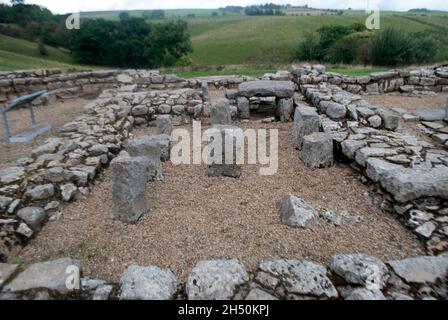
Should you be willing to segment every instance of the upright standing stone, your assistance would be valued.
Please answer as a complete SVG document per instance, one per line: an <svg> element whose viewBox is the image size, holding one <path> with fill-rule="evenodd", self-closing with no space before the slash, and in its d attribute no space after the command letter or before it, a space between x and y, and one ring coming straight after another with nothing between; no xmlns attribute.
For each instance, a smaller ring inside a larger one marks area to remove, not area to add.
<svg viewBox="0 0 448 320"><path fill-rule="evenodd" d="M448 122L448 98L447 101L445 105L445 116L444 120Z"/></svg>
<svg viewBox="0 0 448 320"><path fill-rule="evenodd" d="M221 176L239 178L242 173L241 165L237 164L237 155L242 151L243 133L240 127L224 125L216 125L212 127L213 133L208 145L209 151L208 176L216 177ZM221 143L217 144L215 140L217 136L221 138ZM219 155L215 155L216 152L221 153L221 158ZM227 141L231 141L230 146Z"/></svg>
<svg viewBox="0 0 448 320"><path fill-rule="evenodd" d="M300 153L300 158L305 164L308 168L313 169L327 167L332 166L334 160L333 153L333 140L329 134L325 133L318 132L304 137L303 147Z"/></svg>
<svg viewBox="0 0 448 320"><path fill-rule="evenodd" d="M278 99L277 104L277 108L276 112L278 117L281 122L287 122L291 120L291 116L293 112L293 101L292 99L288 99L282 98L283 99Z"/></svg>
<svg viewBox="0 0 448 320"><path fill-rule="evenodd" d="M238 96L237 101L238 114L241 119L249 119L250 117L250 104L249 99L248 99L245 97L239 97Z"/></svg>
<svg viewBox="0 0 448 320"><path fill-rule="evenodd" d="M112 172L112 191L113 207L112 218L127 223L136 223L143 214L149 211L149 206L146 193L146 184L148 180L148 173L149 159L145 157L120 157L115 159L111 162Z"/></svg>
<svg viewBox="0 0 448 320"><path fill-rule="evenodd" d="M202 93L204 102L208 102L209 100L209 86L207 81L202 81L201 86Z"/></svg>
<svg viewBox="0 0 448 320"><path fill-rule="evenodd" d="M230 102L226 99L221 99L211 105L210 109L210 113L211 123L213 125L226 125L231 124L231 111L229 103Z"/></svg>
<svg viewBox="0 0 448 320"><path fill-rule="evenodd" d="M295 149L296 148L300 150L302 147L304 135L305 136L315 132L319 132L320 127L320 123L319 116L315 108L301 105L296 108L294 115L294 119L293 136Z"/></svg>
<svg viewBox="0 0 448 320"><path fill-rule="evenodd" d="M172 131L172 125L171 116L169 115L159 115L156 120L157 133L160 134L164 134L171 135Z"/></svg>
<svg viewBox="0 0 448 320"><path fill-rule="evenodd" d="M148 178L150 181L159 180L163 179L162 169L161 164L162 150L161 146L158 141L150 136L144 136L136 138L129 141L127 151L131 157L139 157L143 156L148 158L149 162L148 169Z"/></svg>

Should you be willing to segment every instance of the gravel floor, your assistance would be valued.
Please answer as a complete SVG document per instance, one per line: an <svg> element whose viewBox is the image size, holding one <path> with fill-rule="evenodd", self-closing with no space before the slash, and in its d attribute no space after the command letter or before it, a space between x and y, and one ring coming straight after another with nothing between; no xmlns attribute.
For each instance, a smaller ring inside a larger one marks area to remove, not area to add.
<svg viewBox="0 0 448 320"><path fill-rule="evenodd" d="M184 281L198 261L205 259L226 258L240 258L249 270L253 270L262 260L283 258L294 259L304 258L323 263L327 263L332 255L344 253L364 252L386 260L422 254L423 250L418 240L397 221L368 202L363 194L369 189L361 184L349 167L341 165L317 171L308 171L300 161L296 150L292 147L291 124L261 124L257 122L250 122L242 127L279 129L279 171L277 175L263 177L258 174L258 166L243 166L244 176L240 179L206 177L206 166L164 164L165 181L148 184L148 195L153 210L144 216L136 225L126 225L109 219L112 204L110 170L106 170L94 186L88 199L70 204L63 209L63 216L59 221L49 222L33 241L15 258L25 262L55 258L70 255L83 261L85 274L98 276L116 282L125 267L132 264L169 267ZM280 224L277 203L288 194L298 195L311 204L317 209L346 210L352 215L339 228L323 221L313 230L293 229ZM143 134L151 129L135 130L136 135Z"/></svg>
<svg viewBox="0 0 448 320"><path fill-rule="evenodd" d="M63 101L59 101L54 104L36 107L34 109L37 124L41 125L48 122L52 125L52 129L48 132L27 143L9 143L5 141L5 135L2 121L0 121L0 168L13 165L18 158L30 156L32 150L44 142L48 138L56 135L58 129L64 124L71 121L78 116L82 114L84 107L90 100L80 98ZM29 131L29 127L31 124L29 110L23 108L8 113L8 118L13 135Z"/></svg>
<svg viewBox="0 0 448 320"><path fill-rule="evenodd" d="M444 106L448 99L448 93L439 93L435 96L406 96L399 94L393 93L395 94L368 95L363 96L363 99L375 105L378 105L390 109L396 107L403 108L411 112L418 109L440 108Z"/></svg>

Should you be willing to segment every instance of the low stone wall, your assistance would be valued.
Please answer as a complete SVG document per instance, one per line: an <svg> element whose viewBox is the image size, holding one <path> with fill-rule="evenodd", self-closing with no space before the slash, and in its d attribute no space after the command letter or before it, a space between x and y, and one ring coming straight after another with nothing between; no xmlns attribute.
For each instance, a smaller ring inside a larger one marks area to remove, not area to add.
<svg viewBox="0 0 448 320"><path fill-rule="evenodd" d="M423 256L393 261L385 263L374 257L363 254L345 254L332 257L328 266L305 260L278 260L262 262L254 273L249 273L239 260L215 260L198 262L185 283L180 282L172 271L154 266L130 266L122 273L119 284L110 283L93 277L78 277L82 272L82 262L68 258L32 264L22 271L18 265L0 263L0 300L17 299L81 299L104 300L112 299L131 300L277 300L423 300L448 300L448 257ZM66 281L69 276L71 281ZM67 287L68 282L72 287Z"/></svg>
<svg viewBox="0 0 448 320"><path fill-rule="evenodd" d="M313 67L297 68L292 72L296 78L300 78L302 83L307 84L317 84L323 82L327 82L330 84L336 85L347 91L357 94L377 94L395 92L399 92L411 94L423 94L433 92L448 92L448 67L443 66L424 68L417 70L395 70L383 72L377 72L367 76L355 77L348 77L340 74L329 72L325 72L325 67L322 66L313 70L317 72L310 72Z"/></svg>
<svg viewBox="0 0 448 320"><path fill-rule="evenodd" d="M412 135L394 132L399 126L400 115L369 104L359 96L350 93L335 85L323 82L316 85L304 84L304 76L295 79L304 95L320 115L321 130L331 135L335 144L335 153L338 160L351 163L353 167L366 177L366 181L372 183L377 196L373 201L397 217L423 240L428 251L433 254L445 253L448 249L448 154L443 145L436 142L432 144L421 140ZM322 71L313 69L310 73L314 76Z"/></svg>

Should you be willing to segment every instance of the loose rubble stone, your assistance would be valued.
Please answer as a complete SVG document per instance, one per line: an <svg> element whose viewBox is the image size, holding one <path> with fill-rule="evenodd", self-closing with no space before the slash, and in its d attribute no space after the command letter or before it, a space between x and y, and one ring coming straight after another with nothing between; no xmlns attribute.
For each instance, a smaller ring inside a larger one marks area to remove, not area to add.
<svg viewBox="0 0 448 320"><path fill-rule="evenodd" d="M304 137L302 150L300 152L300 158L305 164L308 168L312 169L323 168L332 166L334 161L333 150L333 139L329 134L325 133L317 132L318 133L313 133Z"/></svg>
<svg viewBox="0 0 448 320"><path fill-rule="evenodd" d="M93 295L92 300L96 301L100 301L107 300L109 299L113 289L113 286L109 285L101 285L103 286L99 286L95 291Z"/></svg>
<svg viewBox="0 0 448 320"><path fill-rule="evenodd" d="M34 233L25 223L20 223L19 226L16 231L17 233L22 235L26 237L27 238L31 238Z"/></svg>
<svg viewBox="0 0 448 320"><path fill-rule="evenodd" d="M380 148L364 147L366 148L362 148L357 151L355 157L355 161L360 165L364 167L366 166L366 162L369 157L380 157L393 156L397 155L397 151L395 149L389 148Z"/></svg>
<svg viewBox="0 0 448 320"><path fill-rule="evenodd" d="M362 140L353 140L347 139L341 143L341 146L343 154L349 159L354 159L356 151L366 146L366 142Z"/></svg>
<svg viewBox="0 0 448 320"><path fill-rule="evenodd" d="M177 289L177 278L169 269L162 269L154 266L142 267L133 265L127 268L123 273L120 280L120 287L121 289L120 300L169 300L173 299Z"/></svg>
<svg viewBox="0 0 448 320"><path fill-rule="evenodd" d="M331 257L330 269L343 278L348 282L354 284L358 284L368 288L369 289L382 289L386 283L388 271L386 265L380 260L374 257L364 254L348 254L344 255L339 255Z"/></svg>
<svg viewBox="0 0 448 320"><path fill-rule="evenodd" d="M17 212L17 216L23 220L24 220L27 225L32 229L35 231L39 231L46 218L46 215L45 210L39 207L26 207L21 209Z"/></svg>
<svg viewBox="0 0 448 320"><path fill-rule="evenodd" d="M294 227L309 228L313 228L318 222L318 216L315 210L303 200L294 196L289 196L280 203L279 211L281 220L281 222L289 226Z"/></svg>
<svg viewBox="0 0 448 320"><path fill-rule="evenodd" d="M353 290L345 297L345 300L365 300L363 301L372 300L387 300L383 294L380 290L371 290L364 288L357 288Z"/></svg>
<svg viewBox="0 0 448 320"><path fill-rule="evenodd" d="M149 160L145 157L115 158L111 163L112 171L112 181L113 207L112 218L127 223L136 223L141 216L149 211L149 206L146 194L146 184L148 180L148 172Z"/></svg>
<svg viewBox="0 0 448 320"><path fill-rule="evenodd" d="M160 134L156 135L150 136L150 139L154 141L159 146L161 153L161 160L164 161L169 161L170 159L171 145L171 136L167 134Z"/></svg>
<svg viewBox="0 0 448 320"><path fill-rule="evenodd" d="M159 180L163 179L162 167L161 165L162 149L159 141L151 136L140 136L142 137L135 138L129 141L128 145L127 150L131 157L145 157L149 160L148 169L148 180Z"/></svg>
<svg viewBox="0 0 448 320"><path fill-rule="evenodd" d="M61 185L61 192L62 198L65 202L69 202L75 195L77 191L77 187L73 184L70 183L70 184Z"/></svg>
<svg viewBox="0 0 448 320"><path fill-rule="evenodd" d="M380 116L376 115L371 117L368 119L369 124L374 128L379 128L382 124L382 120Z"/></svg>
<svg viewBox="0 0 448 320"><path fill-rule="evenodd" d="M0 213L6 211L6 209L7 209L14 199L9 197L1 196L0 197Z"/></svg>
<svg viewBox="0 0 448 320"><path fill-rule="evenodd" d="M245 300L252 301L264 300L265 301L274 300L278 300L277 298L266 292L258 288L255 288L250 291Z"/></svg>
<svg viewBox="0 0 448 320"><path fill-rule="evenodd" d="M53 184L47 184L45 185L40 185L30 188L28 188L25 194L26 197L32 200L41 200L49 198L53 196L54 194L54 188Z"/></svg>
<svg viewBox="0 0 448 320"><path fill-rule="evenodd" d="M10 167L6 168L0 169L0 183L3 184L10 184L19 181L24 177L25 173L25 169L22 167Z"/></svg>
<svg viewBox="0 0 448 320"><path fill-rule="evenodd" d="M415 229L415 232L426 238L430 238L434 231L436 230L437 226L434 222L427 222Z"/></svg>
<svg viewBox="0 0 448 320"><path fill-rule="evenodd" d="M247 98L256 97L267 97L288 98L292 98L295 90L295 86L293 82L287 81L280 81L262 80L257 81L250 81L244 82L239 85L239 95Z"/></svg>
<svg viewBox="0 0 448 320"><path fill-rule="evenodd" d="M319 132L320 126L320 119L317 113L315 108L300 105L295 109L294 118L294 129L293 127L294 144L295 148L300 149L302 148L303 140L305 136L315 132Z"/></svg>
<svg viewBox="0 0 448 320"><path fill-rule="evenodd" d="M401 260L390 261L388 263L396 274L409 283L435 283L439 279L444 279L448 271L448 257L441 257L421 256L419 257L409 258Z"/></svg>
<svg viewBox="0 0 448 320"><path fill-rule="evenodd" d="M390 130L396 130L399 126L400 118L400 114L397 113L392 111L381 110L379 113L383 121L384 128Z"/></svg>
<svg viewBox="0 0 448 320"><path fill-rule="evenodd" d="M231 124L232 120L231 119L231 112L229 104L229 101L225 99L221 99L216 102L212 103L211 107L210 108L210 116L211 124L214 125L227 125Z"/></svg>
<svg viewBox="0 0 448 320"><path fill-rule="evenodd" d="M229 300L233 297L238 286L242 285L249 280L249 276L244 267L239 261L234 259L235 260L220 260L202 261L197 264L188 278L186 286L186 291L189 300Z"/></svg>
<svg viewBox="0 0 448 320"><path fill-rule="evenodd" d="M70 274L74 275L72 281L68 283L74 288L80 288L80 284L79 277L72 273L67 274L67 271L71 271L70 268L77 268L80 272L81 265L79 261L68 258L62 258L62 259L32 264L11 281L10 283L5 286L4 290L8 292L23 292L35 289L46 289L55 291L61 294L66 294L76 289L67 288L67 279Z"/></svg>
<svg viewBox="0 0 448 320"><path fill-rule="evenodd" d="M404 167L396 164L391 163L380 158L368 158L366 162L366 174L372 181L377 182L381 181L390 172L404 169Z"/></svg>
<svg viewBox="0 0 448 320"><path fill-rule="evenodd" d="M347 111L346 107L345 106L338 103L330 103L326 109L326 114L332 119L341 119L345 118Z"/></svg>
<svg viewBox="0 0 448 320"><path fill-rule="evenodd" d="M324 298L336 298L338 294L336 289L327 276L327 271L324 266L303 260L279 260L275 261L264 262L260 265L259 269L264 272L271 274L276 277L279 278L287 293Z"/></svg>

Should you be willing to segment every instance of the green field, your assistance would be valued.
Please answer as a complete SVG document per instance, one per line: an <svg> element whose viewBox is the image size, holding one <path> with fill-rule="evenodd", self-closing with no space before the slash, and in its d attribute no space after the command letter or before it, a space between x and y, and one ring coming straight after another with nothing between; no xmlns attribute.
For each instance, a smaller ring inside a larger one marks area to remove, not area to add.
<svg viewBox="0 0 448 320"><path fill-rule="evenodd" d="M47 46L48 55L40 55L38 51L38 47L37 43L32 42L20 39L12 38L4 35L0 35L0 70L3 71L22 70L40 68L59 68L67 70L70 69L90 69L93 67L84 66L77 64L66 49L60 49Z"/></svg>
<svg viewBox="0 0 448 320"><path fill-rule="evenodd" d="M293 62L297 53L298 45L302 40L305 33L314 31L324 25L336 24L349 25L355 22L364 23L366 18L365 12L359 11L347 11L341 16L322 16L318 15L306 16L265 16L246 16L238 14L228 14L224 16L212 17L212 12L219 10L205 9L180 9L178 10L165 10L166 18L154 22L161 22L179 18L185 19L188 23L194 50L191 56L194 65L205 66L255 64L273 65ZM448 31L448 12L436 12L429 14L422 14L390 12L382 12L381 19L381 27L393 26L404 30L413 32L444 28ZM82 13L83 18L101 17L108 19L118 19L119 11L111 11L107 12L98 12ZM129 11L131 16L141 17L143 11ZM194 14L195 18L186 18L190 14Z"/></svg>

